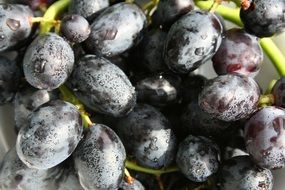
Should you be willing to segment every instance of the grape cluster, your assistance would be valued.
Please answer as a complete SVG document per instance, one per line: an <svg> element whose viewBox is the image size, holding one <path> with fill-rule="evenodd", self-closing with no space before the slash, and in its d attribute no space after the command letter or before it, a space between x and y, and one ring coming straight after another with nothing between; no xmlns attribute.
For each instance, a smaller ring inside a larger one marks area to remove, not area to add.
<svg viewBox="0 0 285 190"><path fill-rule="evenodd" d="M284 15L285 7L285 0L243 0L235 6L240 9L239 14L219 1L189 0L152 0L144 3L118 0L59 0L55 1L39 0L8 0L0 6L0 105L10 104L14 106L15 131L17 135L14 146L6 153L0 164L0 190L173 190L272 190L274 186L271 170L285 167L285 74L283 56L271 54L272 59L282 76L264 92L254 78L261 69L264 53L270 54L270 48L263 47L269 39L262 39L282 32L285 27ZM201 65L211 62L217 76L213 78L197 74ZM244 26L229 29L223 19L228 19ZM15 58L9 56L11 52L15 53Z"/></svg>

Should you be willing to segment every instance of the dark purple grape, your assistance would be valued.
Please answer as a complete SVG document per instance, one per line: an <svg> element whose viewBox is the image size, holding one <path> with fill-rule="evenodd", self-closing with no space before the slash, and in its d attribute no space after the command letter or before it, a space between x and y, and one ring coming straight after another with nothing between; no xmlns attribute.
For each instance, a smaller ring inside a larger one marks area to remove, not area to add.
<svg viewBox="0 0 285 190"><path fill-rule="evenodd" d="M21 128L18 135L16 145L17 153L22 161L30 168L43 169L50 168L57 165L69 157L76 147L80 140L83 131L81 115L75 106L67 102L56 100L55 101L51 101L42 105L32 112L29 119L29 125Z"/></svg>
<svg viewBox="0 0 285 190"><path fill-rule="evenodd" d="M71 3L69 9L70 13L74 14L78 14L86 18L90 18L92 15L105 8L109 6L109 0L71 0Z"/></svg>
<svg viewBox="0 0 285 190"><path fill-rule="evenodd" d="M116 130L118 131L118 134L124 144L128 154L132 155L136 160L138 164L143 166L157 169L169 166L172 162L175 156L176 146L176 139L172 129L168 120L161 113L151 106L144 104L138 104L134 109L128 116L122 118L118 121Z"/></svg>
<svg viewBox="0 0 285 190"><path fill-rule="evenodd" d="M285 25L284 15L285 9L285 1L283 0L251 0L250 3L250 7L247 9L241 8L240 13L240 17L244 25L245 30L253 34L258 37L269 37L275 34L280 32L284 29Z"/></svg>
<svg viewBox="0 0 285 190"><path fill-rule="evenodd" d="M179 82L180 84L179 78L176 77L171 75L164 74L161 74L145 78L137 82L136 86L135 86L137 93L137 100L146 103L148 103L155 106L162 106L160 107L166 106L170 104L172 104L178 100L179 90Z"/></svg>
<svg viewBox="0 0 285 190"><path fill-rule="evenodd" d="M269 169L261 168L255 165L251 160L249 156L237 156L239 157L234 157L226 161L223 165L219 176L220 180L220 190L273 190L273 175Z"/></svg>
<svg viewBox="0 0 285 190"><path fill-rule="evenodd" d="M96 124L91 126L86 134L84 139L81 141L76 150L74 156L75 167L78 173L80 182L82 186L85 190L102 189L118 189L122 181L123 177L125 164L126 154L125 149L122 143L119 138L112 129L104 125L100 124Z"/></svg>
<svg viewBox="0 0 285 190"><path fill-rule="evenodd" d="M123 180L120 186L119 190L145 190L144 186L141 184L141 182L136 179L134 179L133 183L130 184Z"/></svg>
<svg viewBox="0 0 285 190"><path fill-rule="evenodd" d="M227 31L218 50L212 59L214 68L217 74L220 75L231 73L237 73L249 76L254 78L258 73L261 67L261 64L263 60L263 53L261 48L258 42L258 38L245 32L245 31L241 29L234 28Z"/></svg>
<svg viewBox="0 0 285 190"><path fill-rule="evenodd" d="M63 36L69 41L75 43L80 43L84 41L88 38L91 31L88 21L83 17L80 15L73 14L71 15L67 15L62 18L60 27L60 31Z"/></svg>
<svg viewBox="0 0 285 190"><path fill-rule="evenodd" d="M70 86L74 91L75 95L88 107L93 110L106 114L117 117L126 115L132 110L136 103L136 96L134 88L127 77L117 66L113 64L105 58L93 55L86 55L78 61L73 73L69 80Z"/></svg>
<svg viewBox="0 0 285 190"><path fill-rule="evenodd" d="M279 106L285 108L285 77L281 77L281 78L277 80L277 81L272 89L272 92L271 92L274 97L274 105Z"/></svg>
<svg viewBox="0 0 285 190"><path fill-rule="evenodd" d="M260 94L260 89L257 83L252 78L243 75L233 74L228 74L219 76L209 81L205 86L199 96L199 105L202 109L204 111L221 120L228 121L234 121L246 118L250 116L253 112L257 110Z"/></svg>
<svg viewBox="0 0 285 190"><path fill-rule="evenodd" d="M27 39L30 34L32 29L32 25L29 19L33 17L33 13L31 9L27 6L22 5L18 4L0 4L0 52L10 49Z"/></svg>
<svg viewBox="0 0 285 190"><path fill-rule="evenodd" d="M245 126L245 141L247 150L250 155L259 166L271 169L276 169L285 167L285 149L284 145L285 141L285 109L271 106L263 108L259 111L254 114L247 122Z"/></svg>
<svg viewBox="0 0 285 190"><path fill-rule="evenodd" d="M195 4L194 4L193 0L162 0L158 2L157 8L155 13L153 16L153 21L154 25L162 25L168 27L172 25L178 18L185 14L194 9Z"/></svg>
<svg viewBox="0 0 285 190"><path fill-rule="evenodd" d="M65 82L71 73L73 68L74 62L74 54L72 49L68 43L64 39L58 35L54 33L47 33L37 37L29 46L25 54L23 61L23 67L25 76L28 82L33 86L39 89L52 90L57 88Z"/></svg>
<svg viewBox="0 0 285 190"><path fill-rule="evenodd" d="M54 171L53 170L55 169L43 170L39 170L30 168L25 165L19 158L16 152L16 147L12 148L6 153L2 162L0 165L0 189L3 190L48 190L55 189L55 185L53 181L49 179Z"/></svg>
<svg viewBox="0 0 285 190"><path fill-rule="evenodd" d="M220 46L222 39L222 34L223 30L222 25L217 17L213 14L205 11L196 10L190 12L182 17L172 25L168 34L167 39L165 43L164 54L164 60L170 69L175 72L180 73L188 73L194 70L211 58Z"/></svg>
<svg viewBox="0 0 285 190"><path fill-rule="evenodd" d="M14 103L14 110L15 116L14 114L16 128L18 131L22 127L28 125L29 120L28 118L32 111L48 101L57 99L59 98L57 92L53 91L48 92L47 90L40 90L32 88L26 88L22 90L17 92L15 96Z"/></svg>
<svg viewBox="0 0 285 190"><path fill-rule="evenodd" d="M138 6L134 4L124 3L118 3L108 8L104 11L95 19L91 25L91 33L89 37L85 42L85 45L88 51L93 54L98 53L108 57L111 57L122 53L129 49L134 45L141 39L140 35L146 26L146 18L142 10Z"/></svg>
<svg viewBox="0 0 285 190"><path fill-rule="evenodd" d="M20 80L21 74L20 69L16 64L16 62L8 60L7 58L0 56L0 105L2 105L11 102L13 99L17 90Z"/></svg>
<svg viewBox="0 0 285 190"><path fill-rule="evenodd" d="M197 137L190 135L179 144L179 148L176 157L176 163L180 170L189 180L197 182L202 182L207 181L208 177L212 175L218 171L219 163L219 157L220 151L218 146L211 140L201 136Z"/></svg>
<svg viewBox="0 0 285 190"><path fill-rule="evenodd" d="M6 0L6 2L13 4L22 4L27 5L33 10L41 9L42 7L47 6L48 6L54 2L56 0Z"/></svg>

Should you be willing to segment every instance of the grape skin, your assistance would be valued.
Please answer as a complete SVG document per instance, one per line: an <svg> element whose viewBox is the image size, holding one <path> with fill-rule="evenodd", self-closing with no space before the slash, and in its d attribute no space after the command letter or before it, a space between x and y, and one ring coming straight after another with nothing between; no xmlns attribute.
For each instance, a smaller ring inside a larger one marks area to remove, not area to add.
<svg viewBox="0 0 285 190"><path fill-rule="evenodd" d="M136 44L141 40L141 34L146 26L146 18L143 12L138 6L134 4L122 3L118 3L108 8L99 15L94 21L91 25L91 33L88 39L84 43L88 51L93 54L99 53L107 57L111 57L120 54L129 49Z"/></svg>
<svg viewBox="0 0 285 190"><path fill-rule="evenodd" d="M104 189L117 189L121 183L123 178L124 171L126 155L125 149L122 143L119 138L112 129L104 125L100 124L96 124L91 126L87 132L84 139L80 143L77 148L74 154L74 159L75 167L79 176L80 183L85 190Z"/></svg>
<svg viewBox="0 0 285 190"><path fill-rule="evenodd" d="M202 109L204 111L221 120L228 121L234 121L246 118L250 116L253 112L257 110L260 94L260 89L257 83L250 77L245 76L236 74L228 74L219 76L209 81L205 86L199 96L199 105Z"/></svg>
<svg viewBox="0 0 285 190"><path fill-rule="evenodd" d="M25 76L27 81L34 87L39 89L52 90L57 88L65 82L71 73L73 68L74 62L74 54L72 49L68 43L64 39L58 35L54 33L45 33L47 34L37 36L29 46L26 51L23 61L23 67Z"/></svg>
<svg viewBox="0 0 285 190"><path fill-rule="evenodd" d="M272 92L271 92L274 97L274 105L279 106L285 108L285 77L280 77L282 78L279 78L273 87Z"/></svg>
<svg viewBox="0 0 285 190"><path fill-rule="evenodd" d="M20 73L20 69L16 64L16 62L8 60L7 58L0 56L0 105L2 105L11 102L13 99L17 90L20 80L21 75Z"/></svg>
<svg viewBox="0 0 285 190"><path fill-rule="evenodd" d="M117 122L116 127L119 136L124 144L127 151L130 155L134 156L139 165L156 169L162 168L166 167L170 165L175 156L176 142L176 138L169 122L160 112L153 107L146 104L138 104L131 113Z"/></svg>
<svg viewBox="0 0 285 190"><path fill-rule="evenodd" d="M213 14L205 11L196 10L190 12L182 17L172 25L168 34L163 53L164 60L170 69L174 72L182 74L188 73L194 70L211 58L220 46L222 40L222 36L223 28L221 23L217 17Z"/></svg>
<svg viewBox="0 0 285 190"><path fill-rule="evenodd" d="M75 68L73 73L68 82L70 86L74 91L75 95L88 107L93 110L116 117L120 117L126 115L132 110L136 103L136 96L134 88L127 77L117 66L113 64L105 58L93 55L86 55L78 61Z"/></svg>
<svg viewBox="0 0 285 190"><path fill-rule="evenodd" d="M285 122L285 110L282 108L272 106L268 106L263 108L254 114L247 122L245 126L245 138L246 146L247 150L253 159L254 159L255 163L262 167L273 169L283 168L285 165L285 150L283 145L285 142L284 130Z"/></svg>
<svg viewBox="0 0 285 190"><path fill-rule="evenodd" d="M43 169L47 169L57 165L69 157L76 147L81 138L83 130L82 125L82 120L80 114L75 106L67 102L56 100L44 104L34 110L29 119L29 125L21 128L18 135L16 145L17 153L22 161L30 168Z"/></svg>
<svg viewBox="0 0 285 190"><path fill-rule="evenodd" d="M22 5L18 4L0 4L0 52L2 52L10 49L14 47L22 42L26 39L28 38L31 33L32 29L32 25L30 23L30 18L33 17L33 13L31 9L27 6Z"/></svg>

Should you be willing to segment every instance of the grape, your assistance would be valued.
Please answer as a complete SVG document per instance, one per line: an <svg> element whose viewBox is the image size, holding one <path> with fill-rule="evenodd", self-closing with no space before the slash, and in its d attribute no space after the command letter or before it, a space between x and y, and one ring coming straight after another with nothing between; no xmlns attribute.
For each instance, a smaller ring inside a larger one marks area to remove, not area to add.
<svg viewBox="0 0 285 190"><path fill-rule="evenodd" d="M246 75L251 77L255 77L258 73L260 69L263 58L263 53L261 48L258 42L258 38L247 33L241 29L234 28L226 31L225 36L222 41L222 43L218 50L212 59L214 68L217 74L221 75L229 73L237 73Z"/></svg>
<svg viewBox="0 0 285 190"><path fill-rule="evenodd" d="M187 73L194 70L206 61L212 57L219 47L221 43L222 39L222 34L223 30L222 25L219 20L214 14L208 12L196 10L190 12L182 17L172 25L168 34L167 39L165 43L164 54L164 59L169 68L173 71L182 74Z"/></svg>
<svg viewBox="0 0 285 190"><path fill-rule="evenodd" d="M76 43L80 43L87 39L88 38L91 31L88 21L83 17L79 15L74 14L72 15L68 15L64 16L62 20L61 19L60 31L63 36L68 40L71 42Z"/></svg>
<svg viewBox="0 0 285 190"><path fill-rule="evenodd" d="M274 105L279 106L284 108L285 106L285 77L281 77L281 78L277 80L277 81L273 87L271 92L274 97Z"/></svg>
<svg viewBox="0 0 285 190"><path fill-rule="evenodd" d="M179 92L179 78L178 78L174 76L163 74L159 74L161 75L157 75L150 77L145 78L141 80L136 84L136 88L138 101L141 101L156 106L166 106L177 101Z"/></svg>
<svg viewBox="0 0 285 190"><path fill-rule="evenodd" d="M256 163L260 166L265 168L274 169L281 168L285 166L285 148L283 145L285 142L284 130L285 122L285 109L272 106L268 106L263 108L252 116L247 122L245 126L245 138L246 146L247 150Z"/></svg>
<svg viewBox="0 0 285 190"><path fill-rule="evenodd" d="M141 182L135 179L134 178L134 182L130 184L128 183L123 180L120 186L119 190L145 190L144 186L141 184Z"/></svg>
<svg viewBox="0 0 285 190"><path fill-rule="evenodd" d="M17 137L16 148L20 159L30 168L43 169L47 169L57 165L69 157L76 147L81 138L82 132L83 131L81 118L80 114L75 106L69 103L59 100L51 101L42 105L32 112L29 119L29 125L21 128Z"/></svg>
<svg viewBox="0 0 285 190"><path fill-rule="evenodd" d="M197 137L190 135L179 144L179 148L176 157L176 163L180 170L186 177L192 181L198 182L202 182L207 180L207 178L218 171L219 163L219 157L220 151L218 146L211 140L201 136Z"/></svg>
<svg viewBox="0 0 285 190"><path fill-rule="evenodd" d="M117 189L121 183L123 178L124 170L124 164L126 157L126 153L123 145L119 138L112 129L104 125L100 124L96 124L91 126L86 134L84 139L80 143L75 151L74 156L75 167L78 173L80 182L82 186L85 190L102 189Z"/></svg>
<svg viewBox="0 0 285 190"><path fill-rule="evenodd" d="M109 0L71 0L71 3L69 9L70 13L74 14L78 14L86 18L90 18L92 15L101 10L109 6Z"/></svg>
<svg viewBox="0 0 285 190"><path fill-rule="evenodd" d="M192 10L193 10L195 5L194 4L193 0L162 0L158 3L156 11L153 17L154 26L155 25L162 25L167 27L172 25L178 18Z"/></svg>
<svg viewBox="0 0 285 190"><path fill-rule="evenodd" d="M0 189L3 190L49 190L54 188L55 189L53 181L49 179L54 171L53 170L55 169L44 170L40 170L29 168L20 160L16 152L16 148L14 147L9 150L4 157L4 158L0 166Z"/></svg>
<svg viewBox="0 0 285 190"><path fill-rule="evenodd" d="M135 91L133 87L125 74L116 66L110 62L105 58L93 55L86 55L78 61L77 66L74 71L69 81L71 87L78 98L87 106L93 110L99 112L117 117L122 116L128 114L132 110L135 105L136 101Z"/></svg>
<svg viewBox="0 0 285 190"><path fill-rule="evenodd" d="M97 17L91 25L91 33L89 37L85 42L86 47L89 52L93 54L98 53L108 57L114 56L120 54L129 49L134 45L138 43L141 38L141 33L146 26L146 18L144 14L140 8L136 4L122 3L118 3L108 8Z"/></svg>
<svg viewBox="0 0 285 190"><path fill-rule="evenodd" d="M176 139L172 129L169 122L161 113L151 106L144 104L138 104L134 109L129 115L125 117L120 119L117 124L117 128L118 134L124 144L126 149L129 154L134 156L139 165L156 169L165 167L169 166L174 158L175 154L176 144Z"/></svg>
<svg viewBox="0 0 285 190"><path fill-rule="evenodd" d="M11 49L12 48L24 41L30 35L32 27L30 22L30 18L34 16L31 9L27 6L16 4L0 4L0 52Z"/></svg>
<svg viewBox="0 0 285 190"><path fill-rule="evenodd" d="M14 111L16 114L14 115L16 128L18 131L22 127L28 125L29 120L28 118L32 111L43 104L51 100L54 100L58 98L58 96L57 92L53 91L48 92L47 90L40 90L32 88L26 88L22 90L17 92L15 96L14 103Z"/></svg>
<svg viewBox="0 0 285 190"><path fill-rule="evenodd" d="M258 103L260 94L260 89L256 82L251 78L246 76L235 74L228 74L219 76L209 81L202 91L199 96L199 105L202 109L204 111L221 120L228 121L233 121L246 118L250 116L253 112L257 110Z"/></svg>
<svg viewBox="0 0 285 190"><path fill-rule="evenodd" d="M240 17L244 25L244 27L248 32L253 34L259 37L269 37L275 34L280 32L284 29L285 25L284 15L285 9L285 1L283 0L253 0L255 1L250 1L250 6L249 8L245 10L246 9L241 8L240 13Z"/></svg>
<svg viewBox="0 0 285 190"><path fill-rule="evenodd" d="M14 61L11 61L4 57L0 56L0 105L2 105L8 103L12 101L17 90L20 80L21 75L20 72L20 67L19 69Z"/></svg>
<svg viewBox="0 0 285 190"><path fill-rule="evenodd" d="M13 4L21 4L28 5L32 10L36 10L39 9L43 6L47 6L54 2L54 0L6 0L6 2Z"/></svg>
<svg viewBox="0 0 285 190"><path fill-rule="evenodd" d="M23 67L25 76L28 82L33 86L39 89L52 90L57 88L65 82L72 71L74 63L74 55L73 51L68 43L61 37L54 33L46 33L46 34L38 36L29 46L25 54L23 61Z"/></svg>
<svg viewBox="0 0 285 190"><path fill-rule="evenodd" d="M258 167L251 161L249 156L237 156L239 157L234 157L224 163L222 167L221 173L219 177L221 182L221 186L220 189L223 190L259 190L269 190L273 189L273 176L270 170L268 169Z"/></svg>

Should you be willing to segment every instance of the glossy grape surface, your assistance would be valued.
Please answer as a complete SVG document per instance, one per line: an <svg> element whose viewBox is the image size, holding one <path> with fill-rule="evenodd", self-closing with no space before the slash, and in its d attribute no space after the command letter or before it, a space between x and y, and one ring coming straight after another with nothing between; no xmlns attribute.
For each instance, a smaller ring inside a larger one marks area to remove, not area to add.
<svg viewBox="0 0 285 190"><path fill-rule="evenodd" d="M22 127L18 135L16 145L17 153L22 161L30 168L43 169L47 169L57 165L69 157L74 150L81 139L82 131L83 131L81 118L80 114L75 106L69 103L59 100L51 101L42 105L32 112L29 119L29 125Z"/></svg>

